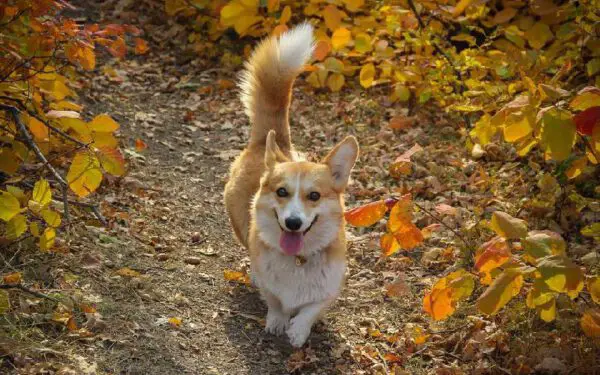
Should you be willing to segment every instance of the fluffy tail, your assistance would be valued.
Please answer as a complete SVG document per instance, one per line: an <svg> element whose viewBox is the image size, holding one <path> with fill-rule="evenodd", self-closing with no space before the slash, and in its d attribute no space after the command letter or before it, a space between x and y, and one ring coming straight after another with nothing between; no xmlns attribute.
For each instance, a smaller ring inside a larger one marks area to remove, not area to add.
<svg viewBox="0 0 600 375"><path fill-rule="evenodd" d="M303 23L286 32L278 38L270 37L261 42L252 54L242 74L241 89L241 99L251 123L251 133L249 145L264 145L269 131L275 129L277 143L283 151L291 148L288 114L291 98L291 91L294 80L310 57L313 50L313 27L307 23Z"/></svg>

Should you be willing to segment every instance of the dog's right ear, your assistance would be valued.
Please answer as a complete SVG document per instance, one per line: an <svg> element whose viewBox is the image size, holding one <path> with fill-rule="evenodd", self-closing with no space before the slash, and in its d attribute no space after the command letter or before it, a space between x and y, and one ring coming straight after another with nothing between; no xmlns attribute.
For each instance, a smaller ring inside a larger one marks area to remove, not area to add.
<svg viewBox="0 0 600 375"><path fill-rule="evenodd" d="M265 155L265 165L267 169L271 169L278 163L288 161L286 157L281 151L279 147L276 142L276 133L274 130L270 130L267 136L266 142Z"/></svg>

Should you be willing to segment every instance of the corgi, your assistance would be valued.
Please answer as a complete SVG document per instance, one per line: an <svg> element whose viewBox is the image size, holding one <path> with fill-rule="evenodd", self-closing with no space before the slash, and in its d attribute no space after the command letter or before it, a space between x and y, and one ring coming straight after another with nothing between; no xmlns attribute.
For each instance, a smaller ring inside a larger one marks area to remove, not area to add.
<svg viewBox="0 0 600 375"><path fill-rule="evenodd" d="M360 149L355 138L350 136L336 145L320 163L299 160L292 148L288 118L293 83L311 56L314 46L312 25L304 23L286 32L279 37L270 37L262 41L255 49L246 64L241 79L241 99L252 126L247 146L231 165L229 179L225 187L224 202L236 237L249 252L251 262L250 271L252 280L267 305L266 332L278 335L285 333L294 347L303 347L315 322L335 300L342 289L346 268L346 249L343 195Z"/></svg>

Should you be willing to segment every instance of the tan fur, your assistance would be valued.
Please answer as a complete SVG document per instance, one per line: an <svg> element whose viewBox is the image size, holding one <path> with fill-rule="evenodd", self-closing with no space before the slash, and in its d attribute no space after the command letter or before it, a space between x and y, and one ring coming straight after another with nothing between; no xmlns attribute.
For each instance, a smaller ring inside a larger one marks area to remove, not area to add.
<svg viewBox="0 0 600 375"><path fill-rule="evenodd" d="M319 163L294 161L288 119L292 85L303 63L308 57L312 48L312 28L305 24L282 36L281 43L273 37L260 43L246 65L242 86L242 99L252 126L248 146L232 164L224 195L225 204L236 238L249 250L252 274L268 307L266 331L278 334L285 332L294 346L303 346L315 321L336 299L341 289L346 266L345 258L346 248L343 194L353 165L358 155L358 145L354 137L348 137L341 142ZM286 218L301 218L302 227L290 229ZM302 269L296 268L293 255L306 259ZM280 197L277 189L285 189L289 194ZM295 248L293 237L302 239ZM320 194L315 201L314 193Z"/></svg>

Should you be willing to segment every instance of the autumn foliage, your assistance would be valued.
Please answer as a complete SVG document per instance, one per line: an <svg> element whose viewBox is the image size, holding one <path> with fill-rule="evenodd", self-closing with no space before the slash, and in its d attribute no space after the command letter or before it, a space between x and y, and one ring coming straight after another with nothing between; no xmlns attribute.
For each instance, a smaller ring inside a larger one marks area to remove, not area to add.
<svg viewBox="0 0 600 375"><path fill-rule="evenodd" d="M86 197L98 189L105 175L122 176L125 171L125 162L115 137L120 125L107 114L101 114L88 121L81 117L83 106L77 103L77 89L81 71L96 70L99 53L103 51L117 58L123 58L127 52L126 35L133 36L136 54L147 51L146 43L136 36L141 33L135 27L118 25L99 26L95 24L83 25L73 19L61 16L62 12L71 8L67 2L48 0L14 0L0 4L1 29L0 44L0 108L4 116L0 119L0 134L2 141L0 152L0 168L2 175L0 198L0 217L4 224L2 240L9 243L27 236L37 237L40 249L46 251L53 248L57 231L70 225L69 206L95 208L89 204L80 204L78 199Z"/></svg>

